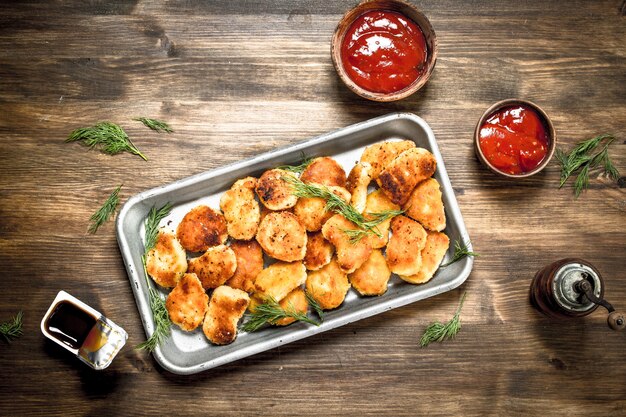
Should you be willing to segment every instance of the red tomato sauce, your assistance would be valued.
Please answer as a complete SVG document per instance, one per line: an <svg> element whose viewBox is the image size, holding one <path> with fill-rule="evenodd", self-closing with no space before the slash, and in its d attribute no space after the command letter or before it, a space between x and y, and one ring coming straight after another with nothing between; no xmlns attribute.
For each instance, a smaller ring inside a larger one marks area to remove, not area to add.
<svg viewBox="0 0 626 417"><path fill-rule="evenodd" d="M427 56L427 47L423 33L418 25L400 13L384 10L375 10L364 13L353 22L347 31L343 39L341 49L341 57L344 68L350 79L362 88L375 93L390 93L402 90L414 83L425 72Z"/></svg>
<svg viewBox="0 0 626 417"><path fill-rule="evenodd" d="M479 141L481 151L487 160L496 168L506 173L513 174L521 174L529 172L541 164L548 152L548 136L542 119L534 110L525 106L516 105L501 109L490 115L480 128Z"/></svg>

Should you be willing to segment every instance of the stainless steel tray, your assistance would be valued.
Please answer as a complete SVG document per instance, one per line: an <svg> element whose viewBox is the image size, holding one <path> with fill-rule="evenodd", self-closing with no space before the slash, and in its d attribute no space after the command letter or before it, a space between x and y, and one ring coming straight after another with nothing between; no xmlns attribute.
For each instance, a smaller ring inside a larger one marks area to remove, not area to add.
<svg viewBox="0 0 626 417"><path fill-rule="evenodd" d="M281 165L300 163L303 152L307 157L332 156L343 166L347 173L359 158L365 146L381 141L400 138L413 140L417 146L430 150L437 159L436 178L441 185L447 220L446 234L450 237L451 247L446 256L448 260L453 251L453 242L459 239L469 242L469 238L432 130L424 120L410 113L395 113L366 121L287 147L268 152L251 159L203 173L143 192L130 198L120 210L116 223L117 237L142 321L148 337L155 330L149 303L148 289L141 260L143 250L144 222L150 208L170 202L174 205L171 215L161 223L174 229L187 211L199 204L206 204L215 208L219 208L219 198L236 180L249 175L258 176L265 170ZM283 328L268 328L252 333L241 332L234 343L224 346L212 346L199 329L188 334L173 326L171 336L154 351L155 359L168 371L178 374L192 374L252 355L285 344L448 291L462 284L470 274L473 263L472 258L466 258L438 271L431 281L422 285L411 285L392 275L387 293L379 297L361 297L351 288L342 306L325 314L323 323L319 327L299 322Z"/></svg>

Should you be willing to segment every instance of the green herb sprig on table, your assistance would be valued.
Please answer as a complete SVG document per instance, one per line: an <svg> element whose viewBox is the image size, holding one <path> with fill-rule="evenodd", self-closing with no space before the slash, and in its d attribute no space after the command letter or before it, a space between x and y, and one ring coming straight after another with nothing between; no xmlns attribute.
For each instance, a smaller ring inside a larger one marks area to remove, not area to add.
<svg viewBox="0 0 626 417"><path fill-rule="evenodd" d="M319 323L309 318L306 313L298 312L292 304L285 309L272 297L267 297L264 302L254 308L254 312L250 314L248 320L242 325L241 329L247 332L253 332L261 328L266 324L273 324L282 319L287 318L293 318L297 320L319 326Z"/></svg>
<svg viewBox="0 0 626 417"><path fill-rule="evenodd" d="M462 297L459 305L452 319L446 323L435 322L429 325L424 332L420 340L420 347L425 347L433 342L441 342L448 339L454 338L461 328L460 313L467 294L465 292Z"/></svg>
<svg viewBox="0 0 626 417"><path fill-rule="evenodd" d="M0 324L0 335L4 338L6 342L10 343L11 341L16 339L23 334L22 330L23 320L23 312L19 311L11 320Z"/></svg>
<svg viewBox="0 0 626 417"><path fill-rule="evenodd" d="M104 224L114 213L116 209L119 204L119 193L123 185L119 185L108 197L101 207L90 217L91 225L89 228L89 233L95 234L100 226Z"/></svg>
<svg viewBox="0 0 626 417"><path fill-rule="evenodd" d="M152 130L159 132L172 133L173 131L167 123L156 119L152 119L143 117L132 119L138 121L142 123L147 127Z"/></svg>
<svg viewBox="0 0 626 417"><path fill-rule="evenodd" d="M80 128L72 131L65 142L79 142L91 148L97 148L105 154L114 155L125 151L138 156L147 161L147 159L131 141L125 131L118 125L112 122L104 121L90 127Z"/></svg>
<svg viewBox="0 0 626 417"><path fill-rule="evenodd" d="M387 210L375 213L366 213L372 218L368 220L364 215L360 213L351 205L332 192L328 187L322 185L308 184L294 177L286 176L282 178L293 186L294 195L301 198L321 198L326 200L326 210L343 215L348 220L356 225L361 230L343 230L349 236L352 243L356 243L366 235L373 234L380 237L381 233L376 227L388 219L403 213L403 211L395 210Z"/></svg>
<svg viewBox="0 0 626 417"><path fill-rule="evenodd" d="M608 153L608 147L615 139L614 135L607 134L603 134L579 143L568 153L559 148L556 152L555 156L561 168L561 174L559 188L562 188L570 176L574 175L578 171L574 184L574 194L577 199L582 192L588 188L590 171L597 169L602 169L607 176L614 180L619 179L619 172L613 164ZM594 153L594 152L604 142L603 148Z"/></svg>
<svg viewBox="0 0 626 417"><path fill-rule="evenodd" d="M144 349L151 352L160 344L162 340L170 334L172 323L166 308L165 301L155 289L151 285L146 268L146 257L148 252L155 246L159 227L161 220L168 216L172 207L170 203L166 203L165 205L158 209L154 207L150 210L145 225L145 251L142 259L146 281L149 291L150 307L152 312L155 325L155 329L149 339L138 345L136 349Z"/></svg>
<svg viewBox="0 0 626 417"><path fill-rule="evenodd" d="M473 252L469 250L469 243L465 243L463 240L459 239L460 240L455 241L455 246L454 253L452 259L448 262L439 267L446 267L466 257L476 257L481 256L477 253Z"/></svg>

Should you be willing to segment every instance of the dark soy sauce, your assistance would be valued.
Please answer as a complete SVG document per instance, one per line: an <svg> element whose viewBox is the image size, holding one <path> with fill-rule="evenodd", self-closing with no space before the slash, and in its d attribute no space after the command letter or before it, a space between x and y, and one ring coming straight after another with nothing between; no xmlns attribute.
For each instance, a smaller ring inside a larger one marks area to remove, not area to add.
<svg viewBox="0 0 626 417"><path fill-rule="evenodd" d="M74 349L80 348L90 331L96 323L96 318L86 312L68 301L61 301L55 308L46 322L45 326L48 332L63 343Z"/></svg>

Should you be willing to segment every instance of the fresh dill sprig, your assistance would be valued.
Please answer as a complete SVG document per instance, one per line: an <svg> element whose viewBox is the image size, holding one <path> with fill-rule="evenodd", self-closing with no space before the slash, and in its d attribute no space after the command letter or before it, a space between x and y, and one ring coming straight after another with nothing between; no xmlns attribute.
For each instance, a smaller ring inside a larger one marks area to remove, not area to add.
<svg viewBox="0 0 626 417"><path fill-rule="evenodd" d="M603 134L579 143L568 153L559 148L555 153L557 161L561 168L559 188L562 188L570 176L579 171L574 182L574 194L577 199L582 192L588 188L590 171L594 169L601 168L608 177L614 180L619 178L619 172L610 159L608 152L608 147L615 139L614 135L607 134ZM593 153L604 142L603 148L600 151Z"/></svg>
<svg viewBox="0 0 626 417"><path fill-rule="evenodd" d="M298 312L291 304L287 309L282 308L278 302L273 297L269 297L264 300L264 302L254 308L254 312L249 315L249 319L241 326L242 330L249 332L253 332L261 328L266 324L273 324L282 319L287 318L294 318L294 319L319 326L319 323L309 318L306 313Z"/></svg>
<svg viewBox="0 0 626 417"><path fill-rule="evenodd" d="M420 347L424 347L435 341L440 342L452 338L454 338L461 328L460 314L464 301L466 297L466 293L464 293L455 314L451 320L446 323L435 322L430 324L425 330L420 340Z"/></svg>
<svg viewBox="0 0 626 417"><path fill-rule="evenodd" d="M313 309L323 323L323 319L324 321L323 314L324 316L323 310L319 304L314 298L308 291L305 291L305 296L308 303Z"/></svg>
<svg viewBox="0 0 626 417"><path fill-rule="evenodd" d="M132 119L138 121L144 124L148 128L157 132L164 132L169 133L173 132L173 131L166 122L161 121L156 119L152 119L143 117Z"/></svg>
<svg viewBox="0 0 626 417"><path fill-rule="evenodd" d="M332 192L327 186L305 183L295 177L285 176L282 179L291 184L295 195L301 198L321 198L326 200L326 205L325 210L343 215L346 219L355 224L361 230L351 230L347 229L343 231L349 236L352 243L356 243L363 237L369 234L373 234L380 237L382 233L378 230L377 226L386 220L395 216L403 213L403 211L393 210L387 210L380 212L372 213L368 213L369 219L359 212L351 205Z"/></svg>
<svg viewBox="0 0 626 417"><path fill-rule="evenodd" d="M297 174L301 174L313 161L313 159L311 158L306 157L306 155L302 151L301 158L301 163L298 165L283 165L276 168L280 169Z"/></svg>
<svg viewBox="0 0 626 417"><path fill-rule="evenodd" d="M7 343L9 343L19 337L23 334L22 330L23 318L23 312L19 311L11 320L0 324L0 335L4 338Z"/></svg>
<svg viewBox="0 0 626 417"><path fill-rule="evenodd" d="M468 256L475 257L481 256L479 254L471 251L468 249L469 243L465 243L462 239L458 239L460 240L455 241L455 248L453 256L451 260L440 267L446 267Z"/></svg>
<svg viewBox="0 0 626 417"><path fill-rule="evenodd" d="M90 127L80 128L71 132L65 142L73 142L78 141L91 148L98 147L100 151L106 154L114 155L125 151L138 156L147 161L147 159L131 141L126 133L119 125L105 121Z"/></svg>
<svg viewBox="0 0 626 417"><path fill-rule="evenodd" d="M89 233L95 234L100 226L106 222L114 213L116 209L119 204L119 193L123 185L119 185L108 197L102 206L90 217L91 225L88 229Z"/></svg>
<svg viewBox="0 0 626 417"><path fill-rule="evenodd" d="M161 342L165 338L169 335L172 323L167 312L165 301L156 290L152 287L148 277L146 266L146 257L148 252L155 246L160 222L171 213L172 204L168 203L158 209L153 206L148 215L145 226L145 251L142 260L146 282L149 292L150 307L152 312L155 325L155 329L149 339L138 345L136 348L152 352Z"/></svg>
<svg viewBox="0 0 626 417"><path fill-rule="evenodd" d="M343 231L349 236L351 244L357 243L362 238L369 234L373 233L380 237L381 233L376 226L396 216L404 214L404 210L384 210L386 211L372 213L368 211L367 215L372 219L363 223L362 228L356 229L347 229Z"/></svg>
<svg viewBox="0 0 626 417"><path fill-rule="evenodd" d="M153 207L150 211L146 220L145 227L145 255L155 246L158 233L159 225L162 220L170 214L172 207L172 205L168 202L160 208Z"/></svg>

